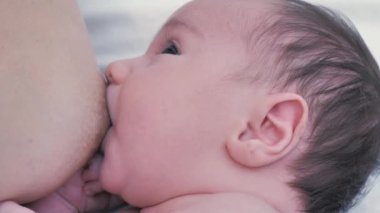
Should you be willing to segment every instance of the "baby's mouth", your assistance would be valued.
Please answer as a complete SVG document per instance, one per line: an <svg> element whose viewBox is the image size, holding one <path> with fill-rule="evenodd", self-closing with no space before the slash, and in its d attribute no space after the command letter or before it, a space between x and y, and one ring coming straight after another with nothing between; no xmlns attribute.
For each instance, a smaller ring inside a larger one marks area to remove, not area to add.
<svg viewBox="0 0 380 213"><path fill-rule="evenodd" d="M104 155L105 151L107 142L109 140L111 128L113 127L112 122L101 144L101 151Z"/></svg>

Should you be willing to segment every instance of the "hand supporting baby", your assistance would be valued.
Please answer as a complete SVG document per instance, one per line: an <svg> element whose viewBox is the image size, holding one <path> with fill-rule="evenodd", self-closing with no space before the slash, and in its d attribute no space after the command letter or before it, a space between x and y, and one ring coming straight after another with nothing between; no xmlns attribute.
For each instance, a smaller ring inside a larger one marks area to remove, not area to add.
<svg viewBox="0 0 380 213"><path fill-rule="evenodd" d="M7 201L0 203L0 213L33 213L35 212L25 207L21 206L18 204L12 201Z"/></svg>
<svg viewBox="0 0 380 213"><path fill-rule="evenodd" d="M0 203L0 213L31 213L35 211L39 213L51 212L70 213L82 212L101 211L106 211L119 206L124 202L121 199L106 192L102 188L99 179L100 168L103 158L100 154L96 154L87 166L77 172L60 188L46 197L27 205L28 208L21 206L16 203L9 201Z"/></svg>

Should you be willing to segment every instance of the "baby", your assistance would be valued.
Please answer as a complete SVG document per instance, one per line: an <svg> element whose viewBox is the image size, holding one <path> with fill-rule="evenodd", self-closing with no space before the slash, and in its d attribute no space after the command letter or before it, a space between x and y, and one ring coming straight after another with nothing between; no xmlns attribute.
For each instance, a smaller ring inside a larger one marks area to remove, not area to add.
<svg viewBox="0 0 380 213"><path fill-rule="evenodd" d="M104 160L101 167L100 180L104 189L121 197L132 205L140 207L142 213L195 212L337 212L348 210L354 204L368 177L377 165L380 143L380 83L379 68L360 36L351 25L329 10L296 0L195 0L178 10L163 27L145 54L135 59L116 61L109 66L106 74L109 81L107 92L109 112L113 124L104 141Z"/></svg>

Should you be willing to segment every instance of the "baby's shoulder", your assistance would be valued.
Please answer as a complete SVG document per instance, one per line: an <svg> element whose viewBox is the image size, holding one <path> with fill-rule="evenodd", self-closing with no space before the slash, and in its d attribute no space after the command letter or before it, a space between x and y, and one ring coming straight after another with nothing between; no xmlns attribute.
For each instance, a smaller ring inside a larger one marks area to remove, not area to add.
<svg viewBox="0 0 380 213"><path fill-rule="evenodd" d="M246 213L244 212L251 213L257 212L259 213L263 212L268 213L278 213L278 211L269 204L262 200L254 196L242 193L223 193L217 194L210 195L202 201L198 203L194 203L198 210L202 210L207 209L207 212L215 212L226 213L237 212Z"/></svg>
<svg viewBox="0 0 380 213"><path fill-rule="evenodd" d="M176 198L170 201L168 201L160 205L146 209L142 209L142 213L172 212L173 213L190 213L197 212L212 213L216 212L221 213L232 213L230 212L253 213L257 212L259 213L263 212L268 213L280 213L277 210L263 200L251 195L242 193L217 193L213 194L194 194Z"/></svg>

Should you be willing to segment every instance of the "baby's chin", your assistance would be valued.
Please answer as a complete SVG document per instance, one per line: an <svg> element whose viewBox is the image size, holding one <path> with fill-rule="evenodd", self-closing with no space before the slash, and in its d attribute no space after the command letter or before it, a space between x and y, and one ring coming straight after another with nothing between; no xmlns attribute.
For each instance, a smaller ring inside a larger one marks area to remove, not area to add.
<svg viewBox="0 0 380 213"><path fill-rule="evenodd" d="M103 189L110 193L115 194L119 194L117 188L117 184L115 184L116 181L112 177L112 173L109 168L106 158L107 157L105 157L101 166L100 175L100 182L102 186Z"/></svg>
<svg viewBox="0 0 380 213"><path fill-rule="evenodd" d="M122 169L115 165L114 159L110 159L114 156L109 156L110 152L106 150L105 155L100 171L100 182L103 189L108 192L115 195L122 197L123 200L132 205L137 207L141 207L145 206L145 199L146 197L138 195L142 190L137 187L133 187L128 189L127 177L123 176ZM137 191L137 195L136 194Z"/></svg>
<svg viewBox="0 0 380 213"><path fill-rule="evenodd" d="M134 193L126 193L127 190L125 190L126 183L124 183L120 180L122 180L121 175L116 172L115 174L115 167L114 167L109 164L108 163L106 158L101 166L100 175L100 182L103 189L108 192L114 195L120 196L123 200L132 205L137 206L138 202L136 204L131 198L130 200L130 196Z"/></svg>
<svg viewBox="0 0 380 213"><path fill-rule="evenodd" d="M123 189L124 184L123 181L123 171L122 167L118 164L118 161L114 158L117 158L117 153L114 153L115 150L112 150L112 147L110 147L111 143L107 140L108 136L104 142L104 150L103 148L104 156L103 161L100 170L100 181L103 188L104 189L108 192L114 194L120 195L120 194Z"/></svg>

